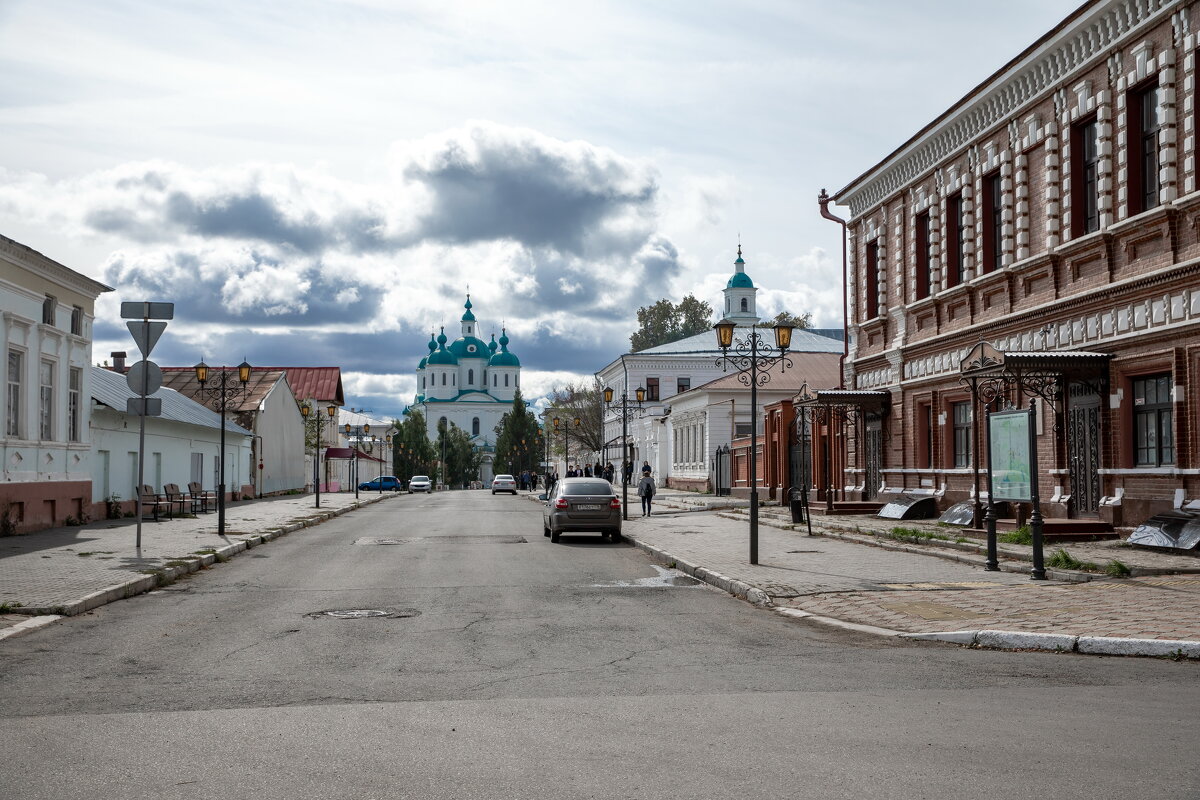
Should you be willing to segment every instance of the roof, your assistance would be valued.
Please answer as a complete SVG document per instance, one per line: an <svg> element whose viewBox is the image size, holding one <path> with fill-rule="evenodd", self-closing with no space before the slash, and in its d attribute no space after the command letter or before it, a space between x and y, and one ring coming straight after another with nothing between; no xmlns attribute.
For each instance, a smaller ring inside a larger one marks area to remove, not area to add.
<svg viewBox="0 0 1200 800"><path fill-rule="evenodd" d="M491 354L487 343L473 336L464 336L457 339L447 347L458 359L471 358L485 360L489 358ZM474 346L474 350L469 349Z"/></svg>
<svg viewBox="0 0 1200 800"><path fill-rule="evenodd" d="M1082 373L1091 373L1104 370L1112 357L1109 353L1082 351L1044 351L1026 352L1018 351L1006 352L1000 351L988 343L982 341L973 347L960 364L960 373L964 376L985 377L1004 374L1072 375Z"/></svg>
<svg viewBox="0 0 1200 800"><path fill-rule="evenodd" d="M320 403L330 403L340 406L345 403L339 367L305 367L265 366L253 368L256 370L279 370L285 372L289 384L298 399L313 399Z"/></svg>
<svg viewBox="0 0 1200 800"><path fill-rule="evenodd" d="M262 402L280 381L285 379L284 370L276 368L253 368L245 392L232 399L227 409L234 412L255 412ZM193 367L162 367L163 385L179 392L215 411L216 401L203 396ZM207 382L210 386L214 384L215 377L221 368L210 366L210 376ZM227 368L232 374L232 383L237 383L236 368Z"/></svg>
<svg viewBox="0 0 1200 800"><path fill-rule="evenodd" d="M788 355L793 365L785 370L781 360L764 372L771 376L767 384L760 384L759 391L783 391L796 392L805 386L837 384L840 353L839 349L836 353L792 353ZM738 372L731 367L727 374L694 388L667 399L668 403L691 393L725 390L748 391L749 387L742 383Z"/></svg>
<svg viewBox="0 0 1200 800"><path fill-rule="evenodd" d="M43 270L58 284L95 297L102 293L113 291L113 287L108 286L64 265L21 243L0 234L0 252L7 250L17 257L24 258L28 263L35 264Z"/></svg>
<svg viewBox="0 0 1200 800"><path fill-rule="evenodd" d="M689 337L643 350L631 355L639 356L650 354L656 355L703 354L711 353L714 357L720 354L720 350L717 346L715 331L709 330ZM813 333L805 329L798 328L793 331L790 352L795 353L813 352L820 353L834 352L841 353L843 349L840 341ZM745 336L745 328L739 327L735 333L735 337ZM766 333L769 340L774 341L768 329L758 329Z"/></svg>
<svg viewBox="0 0 1200 800"><path fill-rule="evenodd" d="M754 284L748 275L744 272L735 272L731 277L727 283L727 288L754 288Z"/></svg>
<svg viewBox="0 0 1200 800"><path fill-rule="evenodd" d="M219 430L221 425L220 417L218 413L174 390L165 386L149 396L162 400L162 413L160 419ZM120 413L126 413L127 400L140 396L129 388L125 375L102 367L92 366L91 371L91 395L94 400ZM227 418L224 428L229 432L245 435L253 435Z"/></svg>

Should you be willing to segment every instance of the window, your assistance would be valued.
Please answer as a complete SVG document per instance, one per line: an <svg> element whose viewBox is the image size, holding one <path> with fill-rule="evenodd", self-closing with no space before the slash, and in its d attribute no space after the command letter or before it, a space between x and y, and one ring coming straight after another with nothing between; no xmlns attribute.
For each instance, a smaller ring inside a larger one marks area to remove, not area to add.
<svg viewBox="0 0 1200 800"><path fill-rule="evenodd" d="M982 251L979 255L980 273L987 273L999 270L1003 265L1003 200L1001 176L998 171L983 178L982 218Z"/></svg>
<svg viewBox="0 0 1200 800"><path fill-rule="evenodd" d="M57 303L55 296L47 295L43 303L42 320L43 324L55 325L55 314Z"/></svg>
<svg viewBox="0 0 1200 800"><path fill-rule="evenodd" d="M469 386L474 384L474 374L473 369L468 369L468 378L467 383Z"/></svg>
<svg viewBox="0 0 1200 800"><path fill-rule="evenodd" d="M646 392L646 401L657 401L660 399L659 384L659 378L656 377L652 378L646 378L645 386Z"/></svg>
<svg viewBox="0 0 1200 800"><path fill-rule="evenodd" d="M916 467L921 468L931 468L933 464L933 407L930 403L918 404L916 415L917 442L916 447Z"/></svg>
<svg viewBox="0 0 1200 800"><path fill-rule="evenodd" d="M1158 466L1174 464L1172 414L1172 389L1170 372L1134 380L1132 386L1134 409L1134 445L1136 466Z"/></svg>
<svg viewBox="0 0 1200 800"><path fill-rule="evenodd" d="M443 386L447 385L447 374L443 371L441 378L442 376L442 380L441 382Z"/></svg>
<svg viewBox="0 0 1200 800"><path fill-rule="evenodd" d="M71 333L77 336L83 336L83 309L79 306L73 306L71 317Z"/></svg>
<svg viewBox="0 0 1200 800"><path fill-rule="evenodd" d="M498 377L494 372L493 374L493 385L495 388L498 384Z"/></svg>
<svg viewBox="0 0 1200 800"><path fill-rule="evenodd" d="M12 437L20 437L21 402L22 353L10 349L8 356L6 416L6 435Z"/></svg>
<svg viewBox="0 0 1200 800"><path fill-rule="evenodd" d="M1157 84L1131 91L1127 105L1129 125L1129 202L1131 214L1137 214L1159 205L1159 159L1158 138L1161 125L1160 90Z"/></svg>
<svg viewBox="0 0 1200 800"><path fill-rule="evenodd" d="M748 299L743 297L740 301L740 308L741 312L748 312Z"/></svg>
<svg viewBox="0 0 1200 800"><path fill-rule="evenodd" d="M68 418L68 441L75 442L80 442L80 398L82 369L73 367L69 371Z"/></svg>
<svg viewBox="0 0 1200 800"><path fill-rule="evenodd" d="M423 391L426 387L426 377L422 375L421 382L421 388Z"/></svg>
<svg viewBox="0 0 1200 800"><path fill-rule="evenodd" d="M1099 230L1099 146L1097 121L1093 118L1073 126L1071 133L1072 154L1071 173L1072 201L1072 231L1074 236L1080 236Z"/></svg>
<svg viewBox="0 0 1200 800"><path fill-rule="evenodd" d="M865 319L873 319L879 315L878 292L878 242L870 242L866 248L866 263L865 267L866 273L864 286L865 296Z"/></svg>
<svg viewBox="0 0 1200 800"><path fill-rule="evenodd" d="M970 402L952 403L953 435L953 459L955 468L962 468L971 466L972 452L972 411Z"/></svg>
<svg viewBox="0 0 1200 800"><path fill-rule="evenodd" d="M681 377L677 379L677 393L681 393L690 390L691 386L691 381L690 377Z"/></svg>
<svg viewBox="0 0 1200 800"><path fill-rule="evenodd" d="M190 453L190 482L194 482L202 485L203 481L203 453Z"/></svg>
<svg viewBox="0 0 1200 800"><path fill-rule="evenodd" d="M478 436L480 432L480 420L478 417L474 417L472 421L472 436Z"/></svg>
<svg viewBox="0 0 1200 800"><path fill-rule="evenodd" d="M54 389L53 380L54 366L53 362L42 360L40 364L39 375L39 437L43 440L53 440L53 410Z"/></svg>
<svg viewBox="0 0 1200 800"><path fill-rule="evenodd" d="M507 387L509 386L509 375L505 373L504 378L504 386Z"/></svg>
<svg viewBox="0 0 1200 800"><path fill-rule="evenodd" d="M735 437L743 437L751 435L751 423L747 422L748 423L735 423Z"/></svg>
<svg viewBox="0 0 1200 800"><path fill-rule="evenodd" d="M946 279L948 288L958 285L964 280L964 237L963 206L961 194L957 194L947 199L946 205L945 236L944 235L947 272Z"/></svg>
<svg viewBox="0 0 1200 800"><path fill-rule="evenodd" d="M929 297L932 283L932 252L930 236L930 220L929 211L916 216L915 244L916 256L916 287L915 296L917 300Z"/></svg>

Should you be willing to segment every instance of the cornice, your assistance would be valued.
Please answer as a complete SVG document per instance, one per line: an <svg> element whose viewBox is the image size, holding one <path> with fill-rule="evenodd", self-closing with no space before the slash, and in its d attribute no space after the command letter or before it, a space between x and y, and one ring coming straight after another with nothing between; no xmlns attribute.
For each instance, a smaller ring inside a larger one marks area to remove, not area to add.
<svg viewBox="0 0 1200 800"><path fill-rule="evenodd" d="M13 263L38 274L45 278L62 286L93 298L104 292L113 291L113 288L94 280L59 263L28 247L0 235L0 256L5 256Z"/></svg>
<svg viewBox="0 0 1200 800"><path fill-rule="evenodd" d="M943 161L966 150L983 135L1008 123L1018 110L1067 81L1071 75L1110 54L1118 42L1152 23L1167 19L1169 11L1183 5L1183 0L1110 0L1092 9L1079 11L975 89L885 159L835 194L835 201L849 206L854 220Z"/></svg>

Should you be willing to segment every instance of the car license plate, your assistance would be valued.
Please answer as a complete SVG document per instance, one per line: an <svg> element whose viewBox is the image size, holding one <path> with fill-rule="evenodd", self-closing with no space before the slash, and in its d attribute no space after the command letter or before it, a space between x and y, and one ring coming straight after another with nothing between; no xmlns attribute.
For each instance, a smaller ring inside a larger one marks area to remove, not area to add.
<svg viewBox="0 0 1200 800"><path fill-rule="evenodd" d="M602 509L604 507L599 504L581 504L576 507L582 510L597 511Z"/></svg>

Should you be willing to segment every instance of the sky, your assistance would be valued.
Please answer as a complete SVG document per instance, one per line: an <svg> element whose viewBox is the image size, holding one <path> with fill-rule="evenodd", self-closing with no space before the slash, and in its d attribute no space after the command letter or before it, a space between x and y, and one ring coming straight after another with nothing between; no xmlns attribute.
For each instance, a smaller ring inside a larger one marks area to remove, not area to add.
<svg viewBox="0 0 1200 800"><path fill-rule="evenodd" d="M151 357L159 364L341 366L347 406L395 417L414 399L416 366L437 327L456 339L468 289L483 337L507 329L528 400L585 379L627 350L639 307L692 294L718 308L740 239L762 316L811 313L816 327L841 327L841 228L819 217L816 196L840 190L1073 11L1077 0L917 0L610 2L330 0L168 2L0 0L0 233L116 289L97 301L93 357L99 364L114 350L137 351L118 315L121 300L174 301L175 317Z"/></svg>

